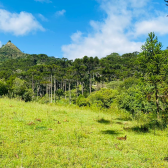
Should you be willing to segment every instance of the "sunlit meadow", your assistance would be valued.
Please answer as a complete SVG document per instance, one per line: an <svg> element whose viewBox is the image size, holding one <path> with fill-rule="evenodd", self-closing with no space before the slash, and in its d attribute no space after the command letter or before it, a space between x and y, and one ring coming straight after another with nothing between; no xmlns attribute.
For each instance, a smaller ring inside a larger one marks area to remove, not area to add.
<svg viewBox="0 0 168 168"><path fill-rule="evenodd" d="M122 128L131 128L136 122L123 120L121 116L116 108L111 109L111 113L107 113L87 108L81 108L73 106L63 106L50 104L46 105L35 103L26 103L22 101L0 98L0 167L17 168L29 168L33 167L38 168L80 167L105 167L109 168L113 167L124 168L131 168L154 167L158 168L163 167L168 167L168 163L164 157L168 157L168 141L167 130L161 131L156 131L155 136L152 130L147 133L142 133L128 130ZM122 141L118 140L117 137L123 137L127 134L127 139Z"/></svg>

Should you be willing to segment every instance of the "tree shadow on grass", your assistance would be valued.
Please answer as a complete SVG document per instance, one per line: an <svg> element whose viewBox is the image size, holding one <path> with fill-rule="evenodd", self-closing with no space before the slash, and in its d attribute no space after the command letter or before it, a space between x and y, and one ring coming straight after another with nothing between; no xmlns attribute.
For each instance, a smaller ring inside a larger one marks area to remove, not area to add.
<svg viewBox="0 0 168 168"><path fill-rule="evenodd" d="M126 131L133 131L139 133L147 133L151 130L159 129L162 130L166 128L168 126L164 123L159 122L156 120L154 120L150 122L139 126L129 127L124 127L123 129Z"/></svg>
<svg viewBox="0 0 168 168"><path fill-rule="evenodd" d="M131 118L121 117L120 118L116 118L115 120L126 121L132 121L132 119Z"/></svg>
<svg viewBox="0 0 168 168"><path fill-rule="evenodd" d="M44 126L38 126L34 129L37 130L46 130L48 128Z"/></svg>
<svg viewBox="0 0 168 168"><path fill-rule="evenodd" d="M107 134L114 135L122 134L118 132L113 130L105 130L100 132L103 134Z"/></svg>
<svg viewBox="0 0 168 168"><path fill-rule="evenodd" d="M125 123L119 122L115 122L116 124L123 125Z"/></svg>
<svg viewBox="0 0 168 168"><path fill-rule="evenodd" d="M126 127L123 128L124 130L130 132L128 131L133 131L137 133L145 133L149 132L149 128L145 126L142 125L142 126Z"/></svg>
<svg viewBox="0 0 168 168"><path fill-rule="evenodd" d="M110 124L112 122L110 120L106 120L103 118L100 119L96 121L99 123L106 124Z"/></svg>

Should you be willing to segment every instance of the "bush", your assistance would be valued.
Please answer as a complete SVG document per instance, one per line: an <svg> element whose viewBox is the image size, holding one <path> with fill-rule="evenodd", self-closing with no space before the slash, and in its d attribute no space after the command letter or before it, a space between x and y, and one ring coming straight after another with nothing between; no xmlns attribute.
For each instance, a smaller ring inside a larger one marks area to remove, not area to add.
<svg viewBox="0 0 168 168"><path fill-rule="evenodd" d="M77 98L76 103L79 107L84 106L90 105L89 104L88 99L86 98L82 95L81 95Z"/></svg>
<svg viewBox="0 0 168 168"><path fill-rule="evenodd" d="M59 98L60 101L60 97L64 95L64 91L62 89L58 89L57 91L56 89L56 94Z"/></svg>
<svg viewBox="0 0 168 168"><path fill-rule="evenodd" d="M5 82L6 81L0 80L0 96L4 95L8 93L8 88Z"/></svg>
<svg viewBox="0 0 168 168"><path fill-rule="evenodd" d="M26 89L26 86L25 81L18 78L15 78L14 82L13 80L13 90L14 94L15 94L22 97L22 99Z"/></svg>
<svg viewBox="0 0 168 168"><path fill-rule="evenodd" d="M132 77L125 79L124 82L120 82L120 84L119 88L122 89L128 89L134 85L137 85L139 83L139 79Z"/></svg>
<svg viewBox="0 0 168 168"><path fill-rule="evenodd" d="M39 97L38 102L42 104L45 104L50 102L48 95L47 93L45 96L41 97Z"/></svg>
<svg viewBox="0 0 168 168"><path fill-rule="evenodd" d="M26 89L24 95L23 93L23 98L25 102L31 101L34 94L32 89Z"/></svg>
<svg viewBox="0 0 168 168"><path fill-rule="evenodd" d="M135 116L137 112L138 113L140 112L147 113L152 112L156 110L155 106L153 102L148 100L146 94L151 90L153 89L149 86L145 86L133 85L133 86L129 88L130 89L124 91L124 89L117 97L117 99L116 99L119 105L119 107L125 109Z"/></svg>
<svg viewBox="0 0 168 168"><path fill-rule="evenodd" d="M111 81L110 83L106 84L106 87L110 89L117 89L122 83L123 85L123 81Z"/></svg>
<svg viewBox="0 0 168 168"><path fill-rule="evenodd" d="M89 104L92 105L97 105L95 106L102 108L100 107L105 108L109 108L118 94L118 91L117 90L107 89L106 88L102 88L102 89L96 92L91 93L88 97Z"/></svg>

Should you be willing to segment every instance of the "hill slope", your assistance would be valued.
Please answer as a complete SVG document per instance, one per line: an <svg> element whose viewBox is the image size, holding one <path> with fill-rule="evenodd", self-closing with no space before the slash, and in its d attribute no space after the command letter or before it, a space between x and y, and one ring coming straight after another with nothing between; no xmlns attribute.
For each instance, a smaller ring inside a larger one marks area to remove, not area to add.
<svg viewBox="0 0 168 168"><path fill-rule="evenodd" d="M8 41L8 43L0 48L0 62L2 62L8 59L14 59L16 58L26 56L24 55L27 55L22 52L21 51L21 50L16 47L11 41Z"/></svg>

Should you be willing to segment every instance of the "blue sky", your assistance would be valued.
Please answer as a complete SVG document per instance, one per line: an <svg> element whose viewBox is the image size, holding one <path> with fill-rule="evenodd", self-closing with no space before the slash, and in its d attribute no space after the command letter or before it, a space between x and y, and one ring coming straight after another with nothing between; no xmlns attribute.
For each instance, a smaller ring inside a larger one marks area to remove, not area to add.
<svg viewBox="0 0 168 168"><path fill-rule="evenodd" d="M145 41L149 32L155 32L160 42L162 42L164 50L168 45L168 16L168 6L166 6L164 0L127 0L126 2L123 0L87 0L83 1L75 0L30 0L26 1L16 0L0 0L0 45L5 44L10 40L23 52L31 54L47 54L48 56L63 57L70 59L80 58L86 55L89 56L97 56L100 58L114 52L121 54L130 52L139 51L142 45Z"/></svg>

